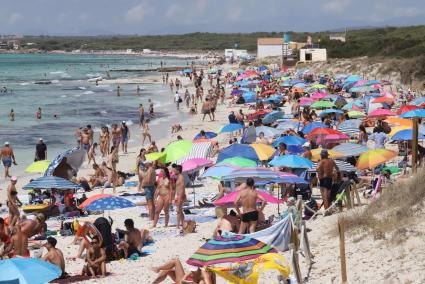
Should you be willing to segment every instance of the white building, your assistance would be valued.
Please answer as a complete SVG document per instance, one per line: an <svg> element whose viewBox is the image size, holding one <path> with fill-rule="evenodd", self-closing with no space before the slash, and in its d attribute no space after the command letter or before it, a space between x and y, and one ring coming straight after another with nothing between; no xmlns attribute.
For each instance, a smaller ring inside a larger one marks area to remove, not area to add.
<svg viewBox="0 0 425 284"><path fill-rule="evenodd" d="M346 34L344 33L337 33L333 34L330 34L329 37L330 40L335 40L340 41L345 43L346 41Z"/></svg>
<svg viewBox="0 0 425 284"><path fill-rule="evenodd" d="M282 56L282 54L283 38L258 38L257 41L257 59L259 59L267 57L278 56Z"/></svg>
<svg viewBox="0 0 425 284"><path fill-rule="evenodd" d="M304 62L313 62L326 61L327 59L327 50L323 48L307 48L303 49L300 49L300 57L299 61Z"/></svg>
<svg viewBox="0 0 425 284"><path fill-rule="evenodd" d="M225 49L224 56L225 54L225 59L228 63L229 62L233 60L235 61L240 59L249 57L247 50L239 49Z"/></svg>

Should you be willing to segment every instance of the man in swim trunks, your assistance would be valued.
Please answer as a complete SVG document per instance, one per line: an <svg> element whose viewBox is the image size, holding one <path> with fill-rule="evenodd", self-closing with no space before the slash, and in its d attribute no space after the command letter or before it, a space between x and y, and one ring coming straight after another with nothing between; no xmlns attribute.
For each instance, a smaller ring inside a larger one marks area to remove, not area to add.
<svg viewBox="0 0 425 284"><path fill-rule="evenodd" d="M139 104L139 110L138 108L139 114L139 125L140 127L143 126L144 122L144 109L143 104Z"/></svg>
<svg viewBox="0 0 425 284"><path fill-rule="evenodd" d="M117 124L113 124L112 127L111 135L112 137L112 145L119 150L119 146L121 138L121 129L117 127L119 126Z"/></svg>
<svg viewBox="0 0 425 284"><path fill-rule="evenodd" d="M139 255L140 256L142 252L143 244L142 235L140 231L138 229L134 228L134 221L131 219L125 219L124 223L126 230L116 229L117 232L125 234L125 241L121 241L119 245L117 247L124 250L125 259L131 256L135 253Z"/></svg>
<svg viewBox="0 0 425 284"><path fill-rule="evenodd" d="M146 171L142 182L142 188L143 188L146 195L146 198L149 215L150 220L154 220L155 207L154 202L155 185L156 177L155 169L151 161L146 161L145 163L146 167Z"/></svg>
<svg viewBox="0 0 425 284"><path fill-rule="evenodd" d="M263 211L266 204L266 200L255 190L254 185L254 181L252 178L248 178L246 182L246 187L239 192L234 203L237 211L241 218L241 224L239 230L239 234L244 234L247 228L249 229L249 233L254 233L256 228L259 213L257 210L256 202L258 198L261 202L261 206L259 211ZM241 203L243 209L243 213L242 215L239 208Z"/></svg>
<svg viewBox="0 0 425 284"><path fill-rule="evenodd" d="M86 259L87 264L84 267L82 273L84 277L86 275L94 277L100 275L105 278L106 274L106 253L105 248L102 247L99 237L96 234L93 238L88 249Z"/></svg>
<svg viewBox="0 0 425 284"><path fill-rule="evenodd" d="M88 133L88 129L86 128L81 132L80 133L80 140L81 146L88 154L88 152L90 148L90 135Z"/></svg>
<svg viewBox="0 0 425 284"><path fill-rule="evenodd" d="M62 273L62 274L61 278L66 275L65 268L65 262L62 251L61 250L56 248L57 241L56 239L52 237L48 237L46 242L43 246L46 248L48 252L42 257L43 260L48 262L57 266L61 269Z"/></svg>
<svg viewBox="0 0 425 284"><path fill-rule="evenodd" d="M328 150L324 149L321 152L321 159L317 167L317 172L320 184L320 189L323 201L325 211L330 205L330 199L332 186L333 182L334 170L338 173L339 169L333 160L329 158Z"/></svg>
<svg viewBox="0 0 425 284"><path fill-rule="evenodd" d="M177 218L177 222L176 226L178 230L179 229L181 225L182 230L184 225L184 220L183 205L186 200L185 185L184 176L183 178L182 171L182 166L180 165L176 165L173 167L173 171L175 175L175 192L176 190L175 201Z"/></svg>
<svg viewBox="0 0 425 284"><path fill-rule="evenodd" d="M4 146L0 151L0 158L2 162L5 169L5 176L4 174L5 179L11 177L10 174L9 170L12 164L17 165L13 151L13 150L10 146L9 142L5 142L4 145Z"/></svg>

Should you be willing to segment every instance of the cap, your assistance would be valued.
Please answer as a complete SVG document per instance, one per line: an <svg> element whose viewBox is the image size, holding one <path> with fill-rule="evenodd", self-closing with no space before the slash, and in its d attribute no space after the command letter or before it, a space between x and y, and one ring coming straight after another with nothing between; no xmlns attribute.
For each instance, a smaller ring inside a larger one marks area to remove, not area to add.
<svg viewBox="0 0 425 284"><path fill-rule="evenodd" d="M306 142L301 146L303 147L307 147L308 149L311 145L310 142Z"/></svg>
<svg viewBox="0 0 425 284"><path fill-rule="evenodd" d="M126 124L126 121L122 121L122 124Z"/></svg>
<svg viewBox="0 0 425 284"><path fill-rule="evenodd" d="M45 222L45 218L46 219L44 214L43 213L40 213L36 214L36 217L39 221L44 222Z"/></svg>
<svg viewBox="0 0 425 284"><path fill-rule="evenodd" d="M17 177L16 176L12 176L10 180L13 181L17 181Z"/></svg>
<svg viewBox="0 0 425 284"><path fill-rule="evenodd" d="M39 141L43 141L43 138L39 138Z"/></svg>
<svg viewBox="0 0 425 284"><path fill-rule="evenodd" d="M321 155L323 157L328 157L328 155L329 155L327 150L325 149L321 150L320 156Z"/></svg>
<svg viewBox="0 0 425 284"><path fill-rule="evenodd" d="M4 145L9 145L9 142L5 142Z"/></svg>

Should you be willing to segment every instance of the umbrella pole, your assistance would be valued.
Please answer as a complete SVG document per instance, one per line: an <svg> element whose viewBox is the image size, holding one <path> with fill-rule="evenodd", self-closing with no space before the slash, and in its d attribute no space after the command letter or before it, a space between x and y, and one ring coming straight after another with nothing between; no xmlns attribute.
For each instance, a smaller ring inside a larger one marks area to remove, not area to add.
<svg viewBox="0 0 425 284"><path fill-rule="evenodd" d="M277 193L278 191L277 195L278 193L277 199L278 197L278 215L280 215L280 201L279 203L280 189L281 185L279 183L278 185L278 189Z"/></svg>

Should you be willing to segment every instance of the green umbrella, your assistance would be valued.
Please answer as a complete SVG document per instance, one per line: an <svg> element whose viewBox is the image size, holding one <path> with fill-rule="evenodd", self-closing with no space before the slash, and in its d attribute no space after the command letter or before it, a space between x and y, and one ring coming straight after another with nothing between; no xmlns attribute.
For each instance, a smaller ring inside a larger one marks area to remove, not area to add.
<svg viewBox="0 0 425 284"><path fill-rule="evenodd" d="M399 172L402 170L399 167L395 166L386 166L382 168L381 172L388 171L390 171L391 174L394 174Z"/></svg>
<svg viewBox="0 0 425 284"><path fill-rule="evenodd" d="M328 88L324 85L320 84L313 84L315 85L311 85L310 88L311 89L324 89Z"/></svg>
<svg viewBox="0 0 425 284"><path fill-rule="evenodd" d="M240 167L253 167L257 166L257 163L254 161L246 158L238 157L231 157L233 158L229 158L225 159L218 163L216 164L229 164L234 165Z"/></svg>
<svg viewBox="0 0 425 284"><path fill-rule="evenodd" d="M171 143L167 146L165 150L166 156L166 163L169 163L174 162L188 155L191 150L193 142L189 140L178 140Z"/></svg>
<svg viewBox="0 0 425 284"><path fill-rule="evenodd" d="M335 104L331 102L327 101L318 101L314 103L311 106L311 108L315 109L330 108L335 107Z"/></svg>
<svg viewBox="0 0 425 284"><path fill-rule="evenodd" d="M364 118L366 116L365 113L364 113L360 111L349 111L348 114L349 117L352 118Z"/></svg>
<svg viewBox="0 0 425 284"><path fill-rule="evenodd" d="M154 153L150 153L145 156L147 161L154 161L158 160L163 163L165 162L166 158L166 153L164 152L152 152Z"/></svg>

